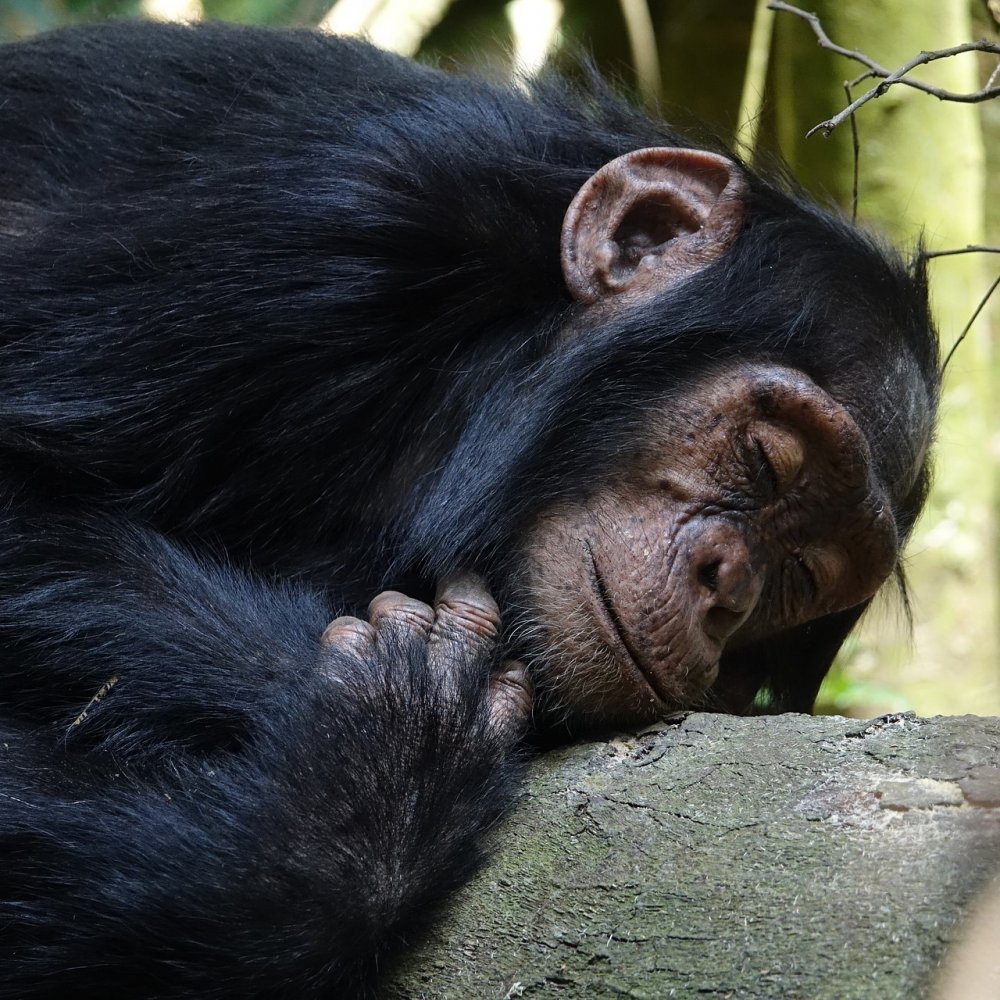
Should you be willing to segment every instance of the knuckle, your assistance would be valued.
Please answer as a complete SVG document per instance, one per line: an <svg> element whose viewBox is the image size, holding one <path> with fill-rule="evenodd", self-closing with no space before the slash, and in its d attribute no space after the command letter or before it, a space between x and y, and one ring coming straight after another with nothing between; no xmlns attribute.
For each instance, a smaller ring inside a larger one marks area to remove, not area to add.
<svg viewBox="0 0 1000 1000"><path fill-rule="evenodd" d="M434 613L432 608L426 604L397 592L388 591L380 594L369 604L369 617L373 626L378 627L390 622L394 625L428 632L434 622Z"/></svg>
<svg viewBox="0 0 1000 1000"><path fill-rule="evenodd" d="M524 668L520 666L509 668L492 680L490 691L490 716L492 726L506 730L519 729L527 722L531 714L533 698L532 686Z"/></svg>
<svg viewBox="0 0 1000 1000"><path fill-rule="evenodd" d="M533 697L533 688L526 671L522 665L514 668L508 668L494 679L493 686L505 697L512 698L529 707Z"/></svg>
<svg viewBox="0 0 1000 1000"><path fill-rule="evenodd" d="M478 601L446 598L439 603L437 621L439 630L462 636L471 635L488 640L495 639L499 635L500 621L498 609L492 601Z"/></svg>
<svg viewBox="0 0 1000 1000"><path fill-rule="evenodd" d="M320 639L321 645L325 647L338 646L361 647L371 644L374 639L374 631L368 623L354 617L342 617L334 620L328 624Z"/></svg>

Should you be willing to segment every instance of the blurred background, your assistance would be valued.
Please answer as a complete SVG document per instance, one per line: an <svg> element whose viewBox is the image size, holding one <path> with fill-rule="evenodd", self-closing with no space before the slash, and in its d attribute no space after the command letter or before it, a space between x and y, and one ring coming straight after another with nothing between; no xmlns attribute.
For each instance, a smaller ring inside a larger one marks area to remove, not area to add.
<svg viewBox="0 0 1000 1000"><path fill-rule="evenodd" d="M385 48L454 69L472 68L495 77L531 75L547 59L590 54L601 70L656 113L697 134L721 135L760 166L782 158L819 200L851 212L855 159L849 120L827 137L806 132L847 105L844 86L863 72L861 65L818 46L809 23L789 12L768 11L765 0L337 0L0 0L0 40L13 40L70 23L114 17L146 17L190 21L206 18L279 25L313 25L335 33L363 35ZM820 710L860 716L910 709L926 714L1000 714L1000 616L998 612L998 406L1000 366L993 347L1000 320L1000 290L983 307L949 366L938 442L934 493L907 555L913 629L898 595L888 589L844 651L821 693ZM1000 243L1000 98L976 103L950 103L899 85L857 111L858 219L910 248L920 233L932 251ZM833 42L894 69L922 50L937 50L978 38L1000 41L1000 0L805 0ZM955 342L1000 274L1000 253L965 253L930 261L934 304L944 353ZM998 82L996 54L968 53L922 67L913 75L950 91L969 93Z"/></svg>

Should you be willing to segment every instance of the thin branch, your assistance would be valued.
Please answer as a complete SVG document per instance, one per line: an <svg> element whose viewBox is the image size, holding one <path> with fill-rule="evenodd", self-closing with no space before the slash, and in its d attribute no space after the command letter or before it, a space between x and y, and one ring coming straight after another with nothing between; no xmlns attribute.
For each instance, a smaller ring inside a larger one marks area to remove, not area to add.
<svg viewBox="0 0 1000 1000"><path fill-rule="evenodd" d="M1000 275L998 275L985 294L979 303L971 318L961 332L949 351L942 365L941 370L942 376L946 370L957 349L964 340L978 317L985 307L990 298L1000 285Z"/></svg>
<svg viewBox="0 0 1000 1000"><path fill-rule="evenodd" d="M962 248L934 251L926 251L921 255L926 259L935 258L967 253L1000 253L1000 246L995 246L970 244Z"/></svg>
<svg viewBox="0 0 1000 1000"><path fill-rule="evenodd" d="M933 51L922 51L895 70L888 69L858 50L849 50L833 42L826 33L817 15L779 0L772 0L768 5L771 10L786 12L805 20L811 27L820 47L850 59L866 67L868 76L878 78L880 82L867 91L836 115L820 123L808 132L807 136L819 131L827 136L861 107L873 99L880 97L893 85L902 84L947 101L963 103L976 103L1000 97L1000 86L995 86L996 70L990 77L985 86L975 92L959 92L946 90L907 76L916 67L968 52L977 51L1000 55L1000 44L983 39Z"/></svg>
<svg viewBox="0 0 1000 1000"><path fill-rule="evenodd" d="M854 79L849 81L849 85L852 90L866 80L874 77L876 75L871 71L866 71Z"/></svg>
<svg viewBox="0 0 1000 1000"><path fill-rule="evenodd" d="M852 113L850 117L852 140L852 159L853 165L852 188L852 212L851 217L852 223L857 224L859 192L859 174L860 144L856 116ZM853 82L847 81L844 84L844 89L847 100L851 102Z"/></svg>

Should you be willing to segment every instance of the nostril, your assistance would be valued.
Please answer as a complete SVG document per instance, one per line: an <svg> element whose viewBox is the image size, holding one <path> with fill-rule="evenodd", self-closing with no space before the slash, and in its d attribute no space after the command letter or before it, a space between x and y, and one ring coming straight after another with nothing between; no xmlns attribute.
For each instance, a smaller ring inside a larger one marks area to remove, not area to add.
<svg viewBox="0 0 1000 1000"><path fill-rule="evenodd" d="M699 567L697 573L698 582L707 589L714 592L718 589L721 560L715 560L704 564Z"/></svg>
<svg viewBox="0 0 1000 1000"><path fill-rule="evenodd" d="M720 519L711 519L691 527L691 546L688 552L687 570L691 610L706 635L722 644L747 622L760 598L766 577L766 566L756 564L747 540L739 526Z"/></svg>

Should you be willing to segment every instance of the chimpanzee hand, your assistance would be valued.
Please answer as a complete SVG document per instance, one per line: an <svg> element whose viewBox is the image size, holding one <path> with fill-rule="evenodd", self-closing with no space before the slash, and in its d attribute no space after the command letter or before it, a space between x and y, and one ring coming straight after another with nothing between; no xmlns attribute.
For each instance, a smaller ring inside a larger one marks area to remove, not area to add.
<svg viewBox="0 0 1000 1000"><path fill-rule="evenodd" d="M426 667L437 684L438 692L450 700L462 698L463 679L467 684L471 667L474 676L485 677L482 667L495 656L500 624L499 610L481 578L468 572L440 584L434 607L395 591L380 592L368 606L369 621L347 616L334 619L327 627L321 639L327 668L337 677L338 653L366 660L406 657L412 661L414 652L425 646ZM531 685L522 663L506 660L492 677L487 694L491 727L509 738L515 738L523 728L531 709Z"/></svg>
<svg viewBox="0 0 1000 1000"><path fill-rule="evenodd" d="M433 607L394 591L381 592L369 605L368 620L345 616L332 621L322 634L319 671L311 677L312 696L301 707L289 741L264 758L277 811L271 816L255 807L256 844L281 844L262 867L271 879L301 856L309 859L308 867L288 876L314 884L315 905L336 915L321 925L324 955L340 955L343 976L363 975L367 960L379 955L431 903L468 877L482 859L481 837L494 825L515 792L521 759L515 748L531 710L531 687L522 663L500 660L498 608L480 578L464 574L441 584ZM282 828L282 838L266 836L268 826ZM331 926L343 935L331 944Z"/></svg>

